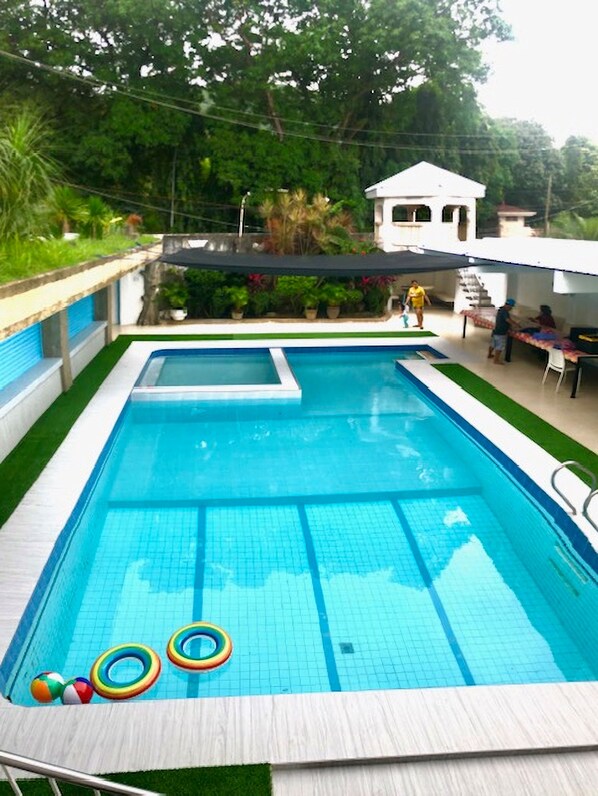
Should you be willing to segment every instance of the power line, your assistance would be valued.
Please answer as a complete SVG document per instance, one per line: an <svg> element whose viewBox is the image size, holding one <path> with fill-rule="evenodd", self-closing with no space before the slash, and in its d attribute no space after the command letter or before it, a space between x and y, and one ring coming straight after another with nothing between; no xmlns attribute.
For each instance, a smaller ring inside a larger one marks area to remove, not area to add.
<svg viewBox="0 0 598 796"><path fill-rule="evenodd" d="M229 118L193 108L187 108L164 99L153 91L153 98L144 95L149 92L140 93L128 88L124 88L114 83L106 83L90 76L85 77L44 64L0 49L0 56L22 63L50 73L62 79L72 80L92 87L97 90L106 90L152 105L156 105L179 112L228 124L274 134L271 129L266 129L263 123L256 123ZM341 139L315 134L307 134L291 131L285 131L285 136L333 144L340 146L354 146L362 148L431 152L437 152L443 146L425 146L421 144L392 144L380 142L368 142L349 139ZM514 149L465 149L457 148L455 151L462 155L496 155L519 154L528 147L519 147ZM531 145L529 149L535 151L552 151L552 146L540 147ZM176 103L190 101L177 99ZM269 121L269 117L265 116L260 117ZM405 133L399 135L418 135ZM315 124L307 122L311 127Z"/></svg>
<svg viewBox="0 0 598 796"><path fill-rule="evenodd" d="M113 194L108 192L66 181L60 181L60 184L88 193L104 197L119 202L127 203L135 206L152 210L167 214L171 212L170 208L156 206L151 204L134 200ZM223 221L180 211L175 210L173 214L194 220L204 221L212 224L229 227L237 229L237 223Z"/></svg>

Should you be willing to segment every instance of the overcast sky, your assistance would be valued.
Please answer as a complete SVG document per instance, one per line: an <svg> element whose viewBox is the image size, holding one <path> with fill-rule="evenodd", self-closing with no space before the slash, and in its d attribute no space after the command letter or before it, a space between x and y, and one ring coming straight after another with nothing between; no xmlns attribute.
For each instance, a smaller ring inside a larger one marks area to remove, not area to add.
<svg viewBox="0 0 598 796"><path fill-rule="evenodd" d="M596 97L595 82L598 78L598 3L594 0L502 0L503 17L512 26L514 41L485 47L485 53L492 70L487 84L479 90L479 99L491 117L506 117L539 122L553 138L555 145L561 146L569 135L584 135L598 144L598 104Z"/></svg>

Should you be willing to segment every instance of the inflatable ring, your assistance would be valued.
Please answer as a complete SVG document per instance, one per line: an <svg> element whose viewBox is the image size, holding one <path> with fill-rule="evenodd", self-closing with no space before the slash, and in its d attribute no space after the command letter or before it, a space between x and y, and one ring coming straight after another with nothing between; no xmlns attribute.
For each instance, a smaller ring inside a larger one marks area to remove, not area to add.
<svg viewBox="0 0 598 796"><path fill-rule="evenodd" d="M231 639L226 632L217 626L206 622L195 622L178 629L170 638L167 647L167 655L171 662L176 666L186 671L197 672L212 670L225 663L231 656L233 647ZM212 640L216 646L213 652L204 657L195 657L188 654L185 650L185 645L192 639L198 637L206 637Z"/></svg>
<svg viewBox="0 0 598 796"><path fill-rule="evenodd" d="M90 672L90 680L95 691L102 697L113 700L128 699L139 695L147 690L156 682L161 670L161 660L155 651L145 645L133 643L113 647L101 654L94 663ZM141 674L125 683L116 682L111 677L111 669L116 663L131 658L140 662L142 666Z"/></svg>

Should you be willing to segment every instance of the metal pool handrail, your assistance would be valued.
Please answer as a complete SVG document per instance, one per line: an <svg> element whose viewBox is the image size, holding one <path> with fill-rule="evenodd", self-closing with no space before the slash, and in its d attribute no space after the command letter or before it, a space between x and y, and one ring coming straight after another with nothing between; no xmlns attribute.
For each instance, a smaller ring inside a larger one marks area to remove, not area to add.
<svg viewBox="0 0 598 796"><path fill-rule="evenodd" d="M99 796L103 793L121 794L125 796L164 796L156 792L116 783L98 777L74 770L46 763L31 758L0 751L0 766L15 795L22 796L22 792L15 778L8 768L18 769L43 776L47 779L52 793L56 796L61 796L61 792L56 781L57 780L79 785L93 790L94 796Z"/></svg>
<svg viewBox="0 0 598 796"><path fill-rule="evenodd" d="M598 525L589 517L588 511L589 505L591 501L598 493L598 489L593 489L586 498L583 504L582 510L582 514L587 521L593 526L596 531L598 531Z"/></svg>
<svg viewBox="0 0 598 796"><path fill-rule="evenodd" d="M551 479L551 484L553 488L557 493L570 508L572 515L576 515L577 511L575 507L568 498L564 495L562 491L557 488L555 481L557 473L571 465L575 465L579 469L591 477L592 483L590 487L590 493L584 502L582 510L582 515L596 527L587 515L587 509L590 501L596 492L596 475L582 464L574 460L567 460L557 467L552 474Z"/></svg>

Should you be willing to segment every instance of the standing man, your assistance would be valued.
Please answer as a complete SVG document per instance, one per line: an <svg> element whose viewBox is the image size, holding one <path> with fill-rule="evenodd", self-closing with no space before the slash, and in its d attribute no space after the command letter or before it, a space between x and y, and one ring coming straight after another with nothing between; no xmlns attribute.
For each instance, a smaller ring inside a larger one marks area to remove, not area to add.
<svg viewBox="0 0 598 796"><path fill-rule="evenodd" d="M429 306L431 302L424 288L419 285L417 280L413 279L406 298L406 303L410 304L416 312L417 324L414 325L422 330L423 326L423 314L424 300Z"/></svg>
<svg viewBox="0 0 598 796"><path fill-rule="evenodd" d="M501 356L504 351L509 330L518 327L518 323L510 317L510 313L516 303L514 299L508 298L503 306L498 309L494 328L492 332L491 342L488 353L488 359L493 357L495 365L504 365Z"/></svg>

